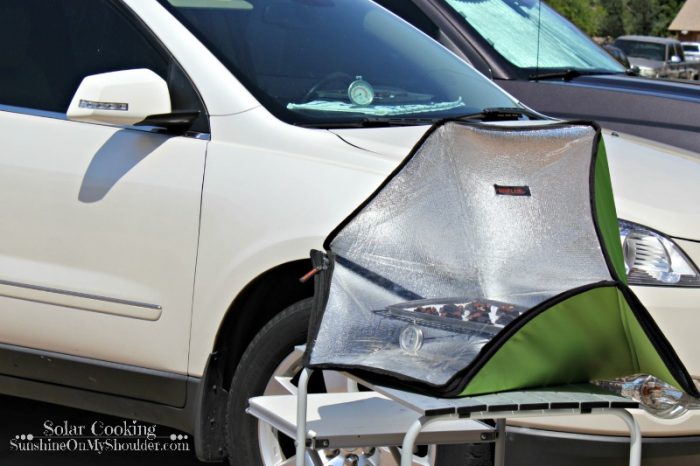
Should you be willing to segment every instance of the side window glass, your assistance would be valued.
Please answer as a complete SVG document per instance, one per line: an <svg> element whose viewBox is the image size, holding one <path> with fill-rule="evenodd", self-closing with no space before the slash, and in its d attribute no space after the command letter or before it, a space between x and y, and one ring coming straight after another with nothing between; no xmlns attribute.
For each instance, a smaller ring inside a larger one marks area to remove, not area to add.
<svg viewBox="0 0 700 466"><path fill-rule="evenodd" d="M409 1L403 0L374 0L374 1L410 23L417 28L434 39L439 39L439 29L416 5Z"/></svg>
<svg viewBox="0 0 700 466"><path fill-rule="evenodd" d="M679 57L680 57L683 62L684 60L684 54L682 49L680 46L680 44L675 44L675 54Z"/></svg>
<svg viewBox="0 0 700 466"><path fill-rule="evenodd" d="M167 80L170 60L156 49L113 2L109 0L0 0L0 74L0 104L64 113L83 78L87 75L127 69L148 68Z"/></svg>

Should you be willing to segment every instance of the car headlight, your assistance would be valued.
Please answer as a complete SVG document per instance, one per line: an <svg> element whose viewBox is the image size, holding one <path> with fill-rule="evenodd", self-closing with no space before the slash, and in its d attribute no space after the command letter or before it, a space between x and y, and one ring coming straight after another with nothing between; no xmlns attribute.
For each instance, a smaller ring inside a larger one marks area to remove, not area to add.
<svg viewBox="0 0 700 466"><path fill-rule="evenodd" d="M639 66L639 74L642 76L651 77L655 77L657 76L658 72L655 68Z"/></svg>
<svg viewBox="0 0 700 466"><path fill-rule="evenodd" d="M620 219L619 224L620 234L623 250L625 266L629 285L662 285L683 287L687 286L691 287L700 286L700 272L679 246L675 244L671 238L637 224Z"/></svg>

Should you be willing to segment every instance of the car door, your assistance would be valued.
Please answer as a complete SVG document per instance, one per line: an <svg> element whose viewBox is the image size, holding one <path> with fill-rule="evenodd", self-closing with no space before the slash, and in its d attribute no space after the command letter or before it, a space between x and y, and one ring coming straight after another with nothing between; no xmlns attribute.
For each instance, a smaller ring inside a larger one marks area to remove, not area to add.
<svg viewBox="0 0 700 466"><path fill-rule="evenodd" d="M673 60L673 56L674 57L682 58L675 44L669 44L667 47L667 61L669 69L669 77L675 79L681 79L685 77L685 63L681 62L677 62Z"/></svg>
<svg viewBox="0 0 700 466"><path fill-rule="evenodd" d="M679 69L679 79L691 79L692 75L691 74L691 69L688 64L686 60L685 55L680 43L675 43L674 46L675 50L675 54L680 58L680 62L678 63Z"/></svg>
<svg viewBox="0 0 700 466"><path fill-rule="evenodd" d="M15 376L180 405L184 399L184 377L186 371L201 192L207 139L207 125L203 107L184 73L129 11L113 0L0 0L0 136L0 374ZM191 133L172 135L150 128L120 127L69 121L64 114L82 78L92 74L136 68L150 69L168 81L174 110L198 110L202 116ZM143 378L143 368L168 387L158 395L158 384L128 383L130 375Z"/></svg>

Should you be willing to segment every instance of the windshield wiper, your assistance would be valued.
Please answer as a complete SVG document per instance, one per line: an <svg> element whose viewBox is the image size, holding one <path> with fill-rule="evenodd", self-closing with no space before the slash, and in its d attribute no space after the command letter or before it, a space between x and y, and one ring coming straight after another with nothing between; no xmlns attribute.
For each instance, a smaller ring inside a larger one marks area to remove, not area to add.
<svg viewBox="0 0 700 466"><path fill-rule="evenodd" d="M535 73L529 75L529 80L546 80L561 79L565 81L569 81L577 77L584 76L618 74L622 74L622 72L604 71L586 71L570 68L564 70Z"/></svg>
<svg viewBox="0 0 700 466"><path fill-rule="evenodd" d="M412 126L431 125L443 118L415 117L368 117L357 120L347 120L316 122L310 122L296 123L297 126L308 128L330 129L363 128L375 128L405 126ZM485 108L480 112L446 119L465 120L498 121L505 121L520 120L523 116L531 120L540 120L547 119L547 117L534 111L519 107L499 107L497 108Z"/></svg>
<svg viewBox="0 0 700 466"><path fill-rule="evenodd" d="M550 72L534 73L529 75L529 80L541 80L558 79L562 79L568 81L577 77L582 76L581 71L574 69L567 69L565 70Z"/></svg>
<svg viewBox="0 0 700 466"><path fill-rule="evenodd" d="M308 128L335 129L352 128L374 128L404 126L410 126L431 125L439 119L433 118L412 118L408 117L404 118L388 117L368 117L356 120L345 120L333 121L296 123L297 126Z"/></svg>
<svg viewBox="0 0 700 466"><path fill-rule="evenodd" d="M527 109L519 107L500 107L498 108L484 108L481 112L460 117L459 120L470 120L474 119L487 122L492 121L508 121L519 120L523 117L533 120L543 120L548 118L543 115Z"/></svg>

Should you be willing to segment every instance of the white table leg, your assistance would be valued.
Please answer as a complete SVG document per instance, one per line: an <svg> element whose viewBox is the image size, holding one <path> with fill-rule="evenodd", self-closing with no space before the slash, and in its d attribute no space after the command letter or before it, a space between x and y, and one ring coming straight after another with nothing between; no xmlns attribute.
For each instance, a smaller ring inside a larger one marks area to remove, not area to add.
<svg viewBox="0 0 700 466"><path fill-rule="evenodd" d="M401 459L401 466L412 466L413 462L413 452L417 437L425 426L437 421L447 419L455 419L456 415L448 415L444 416L428 417L423 416L416 420L410 427L406 433L402 444Z"/></svg>
<svg viewBox="0 0 700 466"><path fill-rule="evenodd" d="M506 434L506 419L496 419L496 435L494 459L494 466L505 466Z"/></svg>
<svg viewBox="0 0 700 466"><path fill-rule="evenodd" d="M312 370L304 367L300 375L298 384L297 401L297 428L295 445L296 443L296 466L305 466L306 438L307 397L308 383Z"/></svg>
<svg viewBox="0 0 700 466"><path fill-rule="evenodd" d="M629 466L641 466L641 456L642 438L639 425L636 420L627 410L618 409L608 411L609 414L615 415L622 419L628 426L630 433L630 445Z"/></svg>

